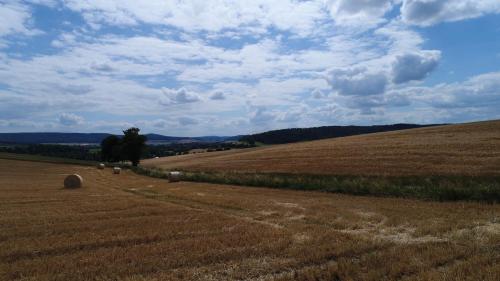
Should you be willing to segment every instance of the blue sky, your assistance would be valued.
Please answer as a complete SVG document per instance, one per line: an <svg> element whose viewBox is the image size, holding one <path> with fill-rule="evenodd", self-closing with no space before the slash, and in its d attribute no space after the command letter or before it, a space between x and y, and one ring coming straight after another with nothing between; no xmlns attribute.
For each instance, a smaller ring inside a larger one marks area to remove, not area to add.
<svg viewBox="0 0 500 281"><path fill-rule="evenodd" d="M462 122L500 118L500 0L313 0L238 1L216 0L169 1L165 0L0 0L0 132L53 131L117 133L130 126L138 126L145 132L184 136L243 134L281 128L329 125Z"/></svg>

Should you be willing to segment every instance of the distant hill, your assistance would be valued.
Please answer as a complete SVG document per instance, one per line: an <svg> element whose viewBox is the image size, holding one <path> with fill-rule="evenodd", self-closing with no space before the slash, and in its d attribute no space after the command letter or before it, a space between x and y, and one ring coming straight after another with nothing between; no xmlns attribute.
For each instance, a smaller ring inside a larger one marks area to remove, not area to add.
<svg viewBox="0 0 500 281"><path fill-rule="evenodd" d="M102 139L103 139L110 135L105 133L51 133L37 132L35 133L0 133L0 143L27 144L54 143L100 143Z"/></svg>
<svg viewBox="0 0 500 281"><path fill-rule="evenodd" d="M111 135L106 133L51 133L38 132L34 133L0 133L0 143L19 144L30 144L53 143L76 144L98 144L105 138ZM199 137L181 137L167 136L156 134L146 134L149 143L155 144L177 142L217 142L231 140L236 140L240 137L207 136Z"/></svg>
<svg viewBox="0 0 500 281"><path fill-rule="evenodd" d="M436 124L429 125L407 124L395 124L391 125L356 126L329 126L306 128L296 128L276 130L244 136L240 138L241 141L254 142L259 142L265 144L281 144L315 140L339 137L358 135L372 133L384 132L418 128L424 127L437 126Z"/></svg>
<svg viewBox="0 0 500 281"><path fill-rule="evenodd" d="M149 144L177 143L202 142L211 142L234 141L240 140L250 142L258 142L266 144L280 144L314 140L363 134L426 127L434 125L399 124L392 125L358 126L330 126L307 128L297 128L277 130L257 134L242 136L214 136L186 137L166 136L158 134L146 134ZM0 133L0 143L19 144L40 144L44 143L67 144L98 144L105 138L112 134L102 133L74 133L42 132L35 132L33 133Z"/></svg>

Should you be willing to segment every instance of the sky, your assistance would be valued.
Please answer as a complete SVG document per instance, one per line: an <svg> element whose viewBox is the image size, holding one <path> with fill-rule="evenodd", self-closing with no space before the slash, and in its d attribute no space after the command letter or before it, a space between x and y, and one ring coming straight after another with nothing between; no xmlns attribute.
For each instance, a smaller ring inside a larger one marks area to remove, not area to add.
<svg viewBox="0 0 500 281"><path fill-rule="evenodd" d="M404 123L456 123L500 118L500 0L263 0L241 1L215 0L0 0L0 132L118 132L132 126L140 127L142 132L179 136L236 135L283 128L334 125L362 125Z"/></svg>

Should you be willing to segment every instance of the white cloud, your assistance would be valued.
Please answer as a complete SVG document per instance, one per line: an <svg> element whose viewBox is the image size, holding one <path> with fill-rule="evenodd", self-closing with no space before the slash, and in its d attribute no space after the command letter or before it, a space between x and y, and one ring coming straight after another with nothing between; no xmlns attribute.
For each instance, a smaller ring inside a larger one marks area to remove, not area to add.
<svg viewBox="0 0 500 281"><path fill-rule="evenodd" d="M265 127L270 125L270 122L272 122L276 119L276 115L271 112L264 106L253 106L253 108L250 113L249 116L249 121L253 124Z"/></svg>
<svg viewBox="0 0 500 281"><path fill-rule="evenodd" d="M388 53L401 53L413 51L419 51L421 48L421 46L424 42L424 38L417 32L398 20L395 20L375 30L374 34L382 37L385 44L384 49L386 49Z"/></svg>
<svg viewBox="0 0 500 281"><path fill-rule="evenodd" d="M196 102L200 100L199 95L193 92L190 92L184 88L174 89L163 88L162 90L165 96L166 97L160 100L160 104L164 105L181 104L191 103Z"/></svg>
<svg viewBox="0 0 500 281"><path fill-rule="evenodd" d="M143 1L127 0L66 0L66 4L70 9L83 13L85 19L93 25L103 23L118 25L135 25L139 22L158 25L171 25L187 31L195 31L204 30L212 32L216 32L226 29L233 29L240 28L263 32L262 28L275 27L282 30L292 30L298 33L306 33L314 30L314 22L324 17L321 1L306 1L278 0L271 2L263 0L245 1L215 0L162 1L158 0Z"/></svg>
<svg viewBox="0 0 500 281"><path fill-rule="evenodd" d="M77 36L75 34L69 33L64 33L58 36L58 39L56 39L51 42L51 46L58 48L62 48L71 46L75 44L77 40Z"/></svg>
<svg viewBox="0 0 500 281"><path fill-rule="evenodd" d="M2 1L2 8L9 7L12 16L8 23L0 16L0 43L0 47L9 48L11 35L20 34L25 35L34 34L39 19L29 19L36 7L27 5L32 3L54 7L54 13L68 13L67 8L82 14L86 22L93 28L117 26L122 28L92 29L75 21L60 26L60 35L42 37L36 42L19 40L18 44L52 44L52 49L38 53L34 49L26 54L0 53L0 118L7 120L21 120L26 115L41 124L50 124L67 112L77 112L90 119L97 112L106 121L82 120L77 128L107 130L125 123L156 130L189 134L214 133L214 129L239 133L246 130L261 130L296 125L315 125L319 122L367 122L419 116L410 112L398 112L402 107L419 105L426 114L437 108L436 118L449 115L447 111L453 105L463 104L464 111L474 98L495 103L495 88L484 81L442 85L429 88L415 86L423 84L404 82L424 80L436 67L441 53L436 50L422 50L426 39L413 24L423 25L474 17L485 13L488 6L494 13L497 1L377 0L315 0L307 1L287 0L265 1L194 0L180 1L154 0L149 1L115 0L29 0L21 1ZM425 18L419 18L423 3L441 2L436 13L427 13ZM472 10L470 14L463 13L463 3ZM60 123L54 123L55 128L72 129ZM401 3L403 15L395 15ZM429 95L433 91L442 91L444 95ZM144 116L142 121L136 121L137 116ZM164 114L168 105L168 119ZM182 129L182 122L189 125Z"/></svg>
<svg viewBox="0 0 500 281"><path fill-rule="evenodd" d="M368 27L385 21L384 16L393 6L394 1L390 0L332 0L330 4L330 13L335 22L340 25L355 25L359 26L361 25Z"/></svg>
<svg viewBox="0 0 500 281"><path fill-rule="evenodd" d="M497 0L435 0L405 0L401 8L401 14L403 19L406 23L423 26L427 26L443 22L450 22L479 17L485 14L489 14L500 13L500 2Z"/></svg>
<svg viewBox="0 0 500 281"><path fill-rule="evenodd" d="M385 73L381 72L372 72L364 67L355 67L357 68L337 69L331 70L327 75L327 80L333 90L344 96L366 96L383 94L386 88L387 80Z"/></svg>
<svg viewBox="0 0 500 281"><path fill-rule="evenodd" d="M393 82L397 84L405 83L405 82L424 79L427 76L437 67L440 57L440 51L423 51L419 53L409 53L402 55L397 56L392 66Z"/></svg>
<svg viewBox="0 0 500 281"><path fill-rule="evenodd" d="M58 119L59 123L65 126L72 126L79 125L84 123L84 118L80 116L70 113L62 113L59 117Z"/></svg>
<svg viewBox="0 0 500 281"><path fill-rule="evenodd" d="M65 0L65 5L74 11L80 12L88 23L95 28L99 28L101 24L122 25L137 25L143 23L162 26L173 26L188 32L205 31L212 33L238 31L238 35L244 30L256 34L266 33L267 29L274 28L284 31L290 31L301 36L316 33L324 28L318 29L318 25L333 20L338 26L356 26L366 28L385 22L384 15L393 9L401 0L311 0L307 1L281 0L269 1L265 0L243 1L219 0L188 0L184 1L164 0L135 1L131 0Z"/></svg>
<svg viewBox="0 0 500 281"><path fill-rule="evenodd" d="M280 112L276 114L276 120L280 122L289 123L287 124L294 123L295 123L299 121L306 116L307 113L309 109L306 105L302 104L301 105L294 107L293 107L288 110L284 112Z"/></svg>
<svg viewBox="0 0 500 281"><path fill-rule="evenodd" d="M489 73L475 76L463 82L447 84L440 84L433 87L420 87L411 89L414 95L420 100L434 107L447 109L470 108L483 109L486 113L491 110L496 111L496 116L499 116L498 108L500 107L500 72Z"/></svg>
<svg viewBox="0 0 500 281"><path fill-rule="evenodd" d="M31 15L31 12L27 6L14 2L8 1L4 3L0 3L0 36L4 36L8 35L17 34L32 35L39 34L40 32L29 27L29 23Z"/></svg>

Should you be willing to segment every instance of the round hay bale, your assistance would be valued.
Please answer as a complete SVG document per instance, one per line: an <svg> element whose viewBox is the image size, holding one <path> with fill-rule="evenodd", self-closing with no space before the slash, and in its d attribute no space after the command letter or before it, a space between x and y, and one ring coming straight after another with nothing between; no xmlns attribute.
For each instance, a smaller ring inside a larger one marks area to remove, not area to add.
<svg viewBox="0 0 500 281"><path fill-rule="evenodd" d="M116 174L120 174L121 172L121 168L119 167L114 167L113 169L113 173Z"/></svg>
<svg viewBox="0 0 500 281"><path fill-rule="evenodd" d="M181 180L182 174L181 172L177 171L171 171L173 172L169 172L168 176L169 182L179 182Z"/></svg>
<svg viewBox="0 0 500 281"><path fill-rule="evenodd" d="M80 175L76 174L72 174L72 175L67 176L64 181L64 187L67 188L81 188L83 185L83 179Z"/></svg>
<svg viewBox="0 0 500 281"><path fill-rule="evenodd" d="M98 163L98 167L97 165L98 169L102 169L101 170L105 168L105 164L101 163L99 165Z"/></svg>

